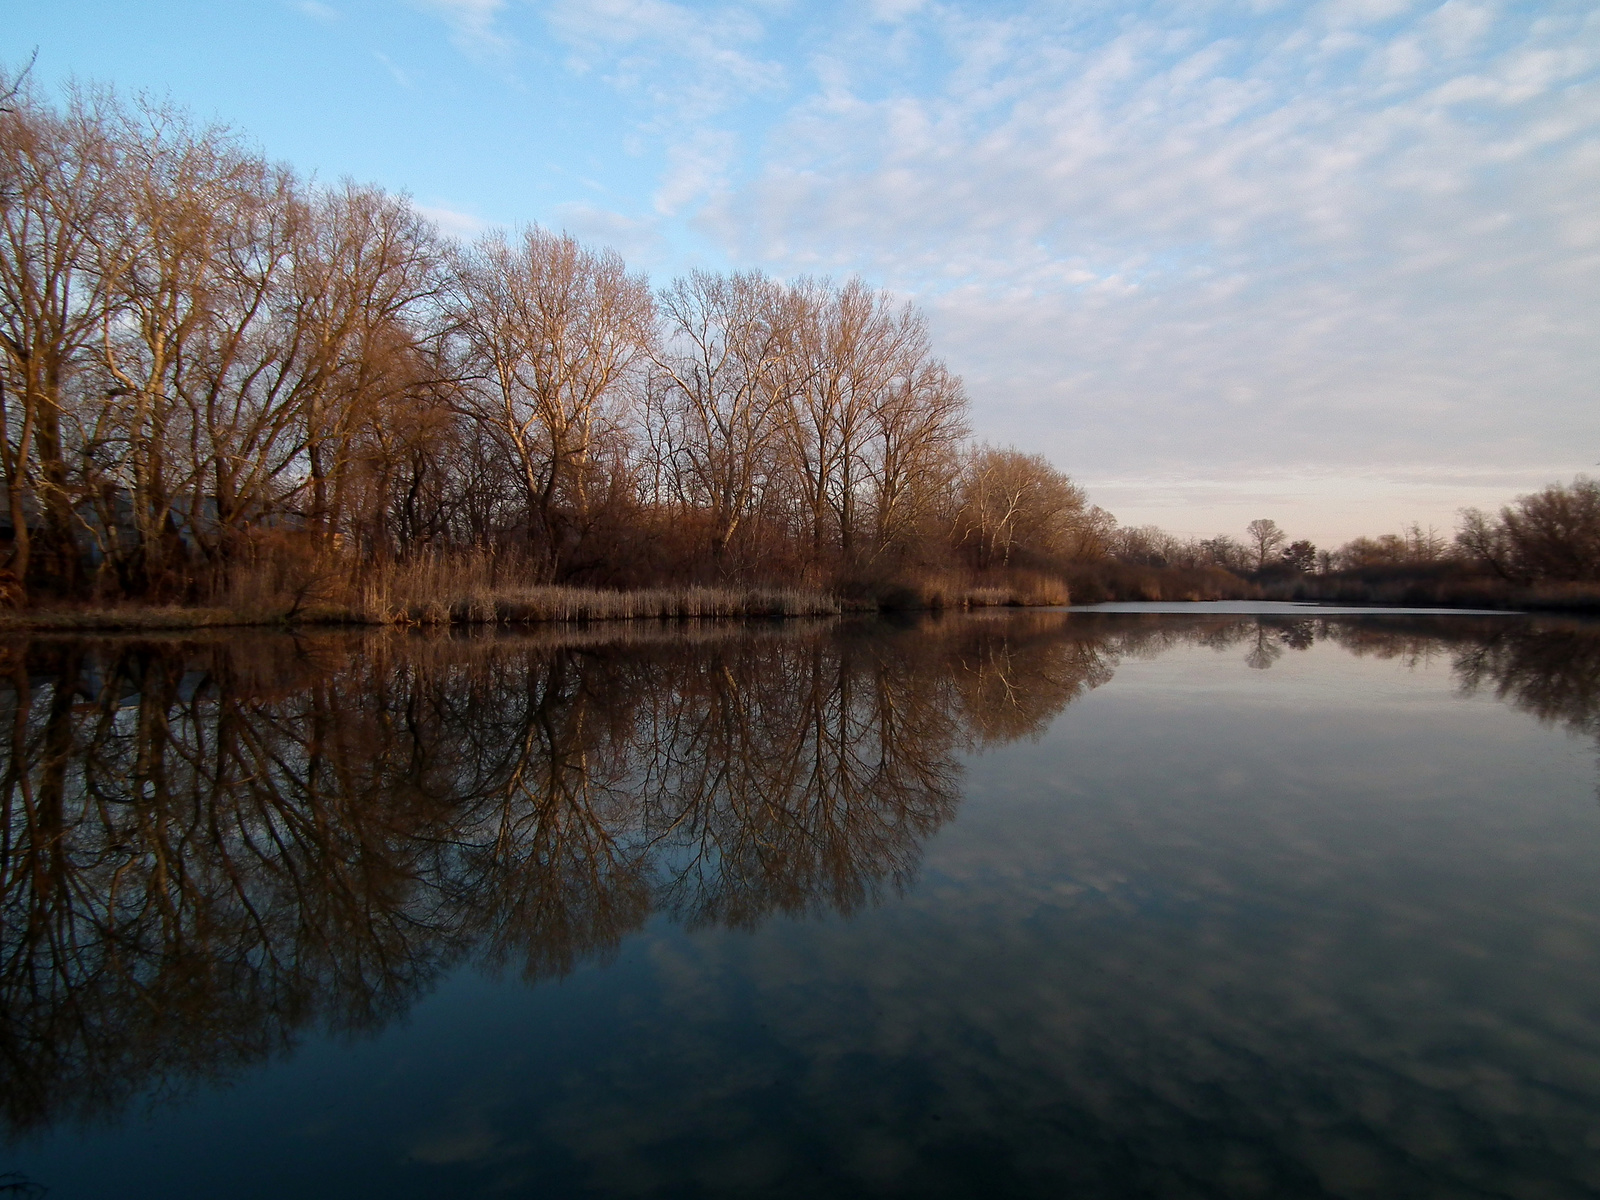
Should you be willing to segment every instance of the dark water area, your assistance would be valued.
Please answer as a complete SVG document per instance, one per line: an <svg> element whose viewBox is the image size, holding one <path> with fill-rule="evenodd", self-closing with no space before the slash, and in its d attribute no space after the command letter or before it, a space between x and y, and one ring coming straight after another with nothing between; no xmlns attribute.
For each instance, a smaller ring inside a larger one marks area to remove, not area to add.
<svg viewBox="0 0 1600 1200"><path fill-rule="evenodd" d="M326 633L0 641L4 805L0 872L0 1195L83 1197L797 1196L1572 1197L1600 1195L1600 625L1516 616L1211 613L1049 613L434 637Z"/></svg>

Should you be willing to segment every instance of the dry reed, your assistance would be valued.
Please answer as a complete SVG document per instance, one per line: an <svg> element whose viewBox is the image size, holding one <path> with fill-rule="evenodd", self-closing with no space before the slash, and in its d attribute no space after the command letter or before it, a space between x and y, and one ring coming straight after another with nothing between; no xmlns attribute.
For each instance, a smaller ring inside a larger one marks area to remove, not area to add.
<svg viewBox="0 0 1600 1200"><path fill-rule="evenodd" d="M835 616L844 611L929 610L1064 605L1070 602L1067 588L1058 576L1020 570L977 577L958 571L930 571L884 584L847 587L838 596L818 589L684 586L620 590L532 583L526 564L479 554L424 557L401 563L366 564L356 573L332 555L263 557L235 568L207 606L192 607L109 606L0 614L0 629L156 630L258 625L342 625L424 627L553 624L630 621L678 621Z"/></svg>

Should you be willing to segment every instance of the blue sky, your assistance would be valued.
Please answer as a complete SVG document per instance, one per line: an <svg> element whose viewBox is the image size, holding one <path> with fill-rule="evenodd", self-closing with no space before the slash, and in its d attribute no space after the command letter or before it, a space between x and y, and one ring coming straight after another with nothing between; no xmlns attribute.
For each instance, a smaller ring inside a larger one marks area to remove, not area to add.
<svg viewBox="0 0 1600 1200"><path fill-rule="evenodd" d="M535 220L614 247L660 282L689 266L760 267L779 275L858 273L925 306L942 352L969 383L978 435L1045 453L1122 519L1197 533L1234 532L1259 515L1326 544L1416 519L1450 529L1458 506L1489 503L1596 466L1600 444L1600 5L1466 0L1106 4L611 0L250 0L220 3L12 3L0 33L0 55L14 65L38 47L38 81L53 88L72 76L158 92L249 134L270 154L330 181L345 175L406 191L452 233Z"/></svg>

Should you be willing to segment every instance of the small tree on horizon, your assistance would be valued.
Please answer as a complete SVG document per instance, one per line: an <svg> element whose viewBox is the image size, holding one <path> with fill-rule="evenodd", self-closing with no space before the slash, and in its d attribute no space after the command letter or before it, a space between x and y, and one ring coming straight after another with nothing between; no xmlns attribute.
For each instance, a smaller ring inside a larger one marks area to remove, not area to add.
<svg viewBox="0 0 1600 1200"><path fill-rule="evenodd" d="M1246 527L1247 537L1247 544L1254 558L1254 567L1258 572L1264 569L1275 551L1287 541L1287 534L1272 520L1263 518L1254 520Z"/></svg>

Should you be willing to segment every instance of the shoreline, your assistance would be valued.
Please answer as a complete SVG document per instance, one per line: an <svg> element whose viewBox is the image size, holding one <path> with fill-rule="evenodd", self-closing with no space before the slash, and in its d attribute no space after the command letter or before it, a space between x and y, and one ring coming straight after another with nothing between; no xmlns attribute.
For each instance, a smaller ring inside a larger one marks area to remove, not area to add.
<svg viewBox="0 0 1600 1200"><path fill-rule="evenodd" d="M1405 614L1470 616L1595 613L1596 609L1536 604L1491 609L1477 605L1368 603L1330 600L1138 601L1029 603L1019 599L962 598L958 603L890 604L845 601L815 593L753 593L705 597L690 593L594 592L550 602L439 605L378 613L340 606L309 606L293 613L240 610L219 606L131 606L91 609L50 608L0 614L0 633L154 633L219 629L365 629L531 627L569 625L808 619L902 613L1057 609L1089 614L1219 614L1219 604L1237 615L1367 615ZM1250 612L1256 604L1272 607L1270 611Z"/></svg>
<svg viewBox="0 0 1600 1200"><path fill-rule="evenodd" d="M1062 607L1066 596L1033 597L1010 589L984 588L920 603L924 598L897 595L878 599L855 599L790 589L643 589L627 591L551 587L402 604L375 601L358 606L317 604L286 610L280 608L127 604L114 607L52 607L0 612L0 632L154 632L211 629L388 628L505 627L626 622L686 622L708 620L778 620L911 611L967 611L972 609Z"/></svg>

